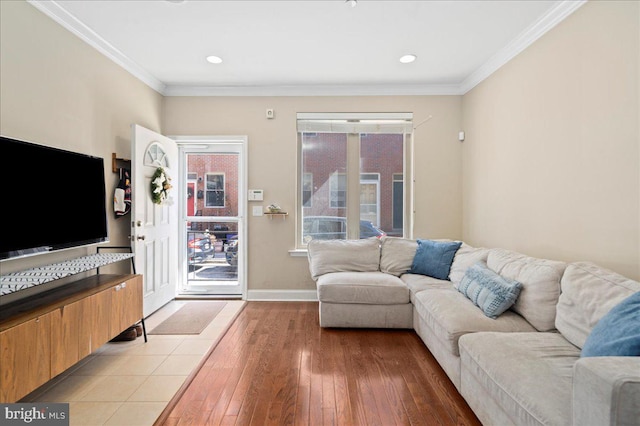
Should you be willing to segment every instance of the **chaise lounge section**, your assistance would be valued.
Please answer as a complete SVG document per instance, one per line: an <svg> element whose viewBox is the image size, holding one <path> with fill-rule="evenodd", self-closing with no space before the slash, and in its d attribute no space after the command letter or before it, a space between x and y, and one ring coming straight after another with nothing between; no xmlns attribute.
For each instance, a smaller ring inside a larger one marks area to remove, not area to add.
<svg viewBox="0 0 640 426"><path fill-rule="evenodd" d="M422 241L386 237L352 241L311 241L308 248L310 272L317 284L321 327L413 328L484 425L640 425L640 314L628 314L610 335L622 333L634 356L584 356L582 348L601 318L608 318L616 307L626 302L633 303L627 312L640 312L640 283L587 262L568 263L532 257L502 249L475 248L459 241L444 279L415 272L421 270L416 265ZM487 314L499 298L488 304L496 294L472 279L471 269L483 271L501 282L516 284L519 293L508 309L492 317ZM428 240L431 246L449 245L453 242ZM437 263L443 261L442 252L435 256ZM476 294L488 297L475 299Z"/></svg>

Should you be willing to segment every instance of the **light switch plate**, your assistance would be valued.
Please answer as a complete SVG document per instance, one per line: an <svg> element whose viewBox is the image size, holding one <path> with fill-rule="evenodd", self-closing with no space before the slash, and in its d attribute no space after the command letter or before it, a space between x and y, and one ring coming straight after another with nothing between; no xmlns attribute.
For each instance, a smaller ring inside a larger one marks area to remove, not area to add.
<svg viewBox="0 0 640 426"><path fill-rule="evenodd" d="M261 206L253 206L253 211L252 209L253 215L254 216L263 216L263 207Z"/></svg>

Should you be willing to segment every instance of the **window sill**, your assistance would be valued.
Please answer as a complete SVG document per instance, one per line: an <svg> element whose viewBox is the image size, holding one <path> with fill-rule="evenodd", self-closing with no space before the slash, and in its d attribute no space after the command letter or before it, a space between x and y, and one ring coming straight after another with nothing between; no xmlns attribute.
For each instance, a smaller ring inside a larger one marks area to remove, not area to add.
<svg viewBox="0 0 640 426"><path fill-rule="evenodd" d="M307 251L307 249L292 249L294 250L289 250L289 255L292 257L306 257L308 256Z"/></svg>

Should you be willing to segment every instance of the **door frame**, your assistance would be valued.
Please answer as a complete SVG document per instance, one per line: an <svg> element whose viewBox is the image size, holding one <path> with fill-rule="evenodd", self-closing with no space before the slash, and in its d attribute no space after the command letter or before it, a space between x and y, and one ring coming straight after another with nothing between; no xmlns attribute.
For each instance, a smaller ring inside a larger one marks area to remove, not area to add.
<svg viewBox="0 0 640 426"><path fill-rule="evenodd" d="M374 225L379 227L381 222L380 213L381 209L380 188L380 173L361 173L359 198L360 198L362 189L362 185L375 185L375 193L376 201L375 205L376 209L375 216L375 222L371 221ZM377 180L367 179L362 179L362 175L373 175L377 175ZM362 208L360 208L360 214L362 220ZM363 205L360 203L360 207Z"/></svg>
<svg viewBox="0 0 640 426"><path fill-rule="evenodd" d="M238 247L238 278L242 300L247 300L247 269L248 262L247 251L247 206L248 180L248 137L244 135L214 136L195 136L171 135L171 139L175 141L178 146L179 154L179 180L177 186L181 192L185 190L187 181L187 172L186 157L183 149L194 148L198 146L215 144L236 145L240 147L240 164L238 188L238 236L239 242ZM186 223L187 201L186 193L178 193L179 223L178 235L179 247L187 247L187 236L186 227L181 225ZM178 290L184 288L186 281L188 266L185 258L179 261L178 270L179 279ZM224 296L219 294L214 296Z"/></svg>

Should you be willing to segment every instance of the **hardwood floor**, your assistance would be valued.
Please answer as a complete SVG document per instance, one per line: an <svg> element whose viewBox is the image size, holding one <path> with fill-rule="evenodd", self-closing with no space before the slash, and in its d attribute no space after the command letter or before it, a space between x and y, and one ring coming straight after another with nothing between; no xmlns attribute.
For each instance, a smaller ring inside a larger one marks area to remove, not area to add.
<svg viewBox="0 0 640 426"><path fill-rule="evenodd" d="M320 329L318 322L318 304L314 302L249 302L199 370L186 390L159 418L155 425L383 425L481 425L417 335L411 330Z"/></svg>

